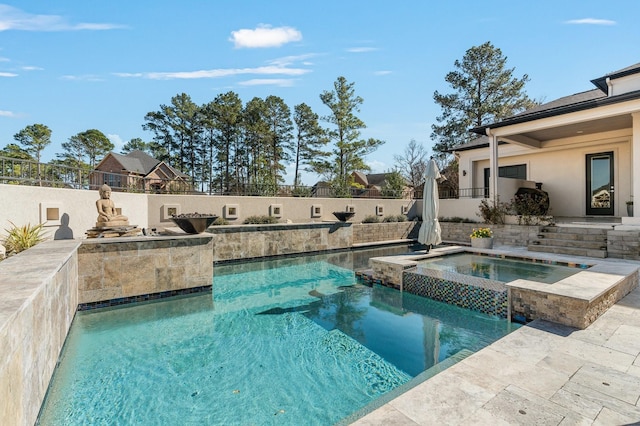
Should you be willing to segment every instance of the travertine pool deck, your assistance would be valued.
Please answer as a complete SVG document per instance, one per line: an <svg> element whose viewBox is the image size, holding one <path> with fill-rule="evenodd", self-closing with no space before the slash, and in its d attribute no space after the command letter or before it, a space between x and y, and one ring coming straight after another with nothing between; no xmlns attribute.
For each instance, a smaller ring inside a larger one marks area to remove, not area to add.
<svg viewBox="0 0 640 426"><path fill-rule="evenodd" d="M636 287L632 292L609 309L585 329L581 330L542 320L534 321L418 385L352 424L357 425L514 425L615 425L640 424L640 289ZM640 266L639 262L606 259L608 265L621 267ZM508 248L521 254L527 251ZM593 259L583 258L585 262L593 263ZM562 256L553 255L554 260Z"/></svg>

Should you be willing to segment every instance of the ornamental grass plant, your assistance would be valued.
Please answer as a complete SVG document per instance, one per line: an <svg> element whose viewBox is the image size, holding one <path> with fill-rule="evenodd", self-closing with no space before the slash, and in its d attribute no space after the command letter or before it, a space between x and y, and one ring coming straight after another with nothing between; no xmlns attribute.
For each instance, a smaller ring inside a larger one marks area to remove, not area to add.
<svg viewBox="0 0 640 426"><path fill-rule="evenodd" d="M4 229L8 236L4 239L4 245L7 251L7 255L16 254L26 250L29 248L34 246L44 240L43 232L44 224L40 224L32 226L30 223L20 227L15 225L13 222L9 221L11 223L12 227L8 229Z"/></svg>

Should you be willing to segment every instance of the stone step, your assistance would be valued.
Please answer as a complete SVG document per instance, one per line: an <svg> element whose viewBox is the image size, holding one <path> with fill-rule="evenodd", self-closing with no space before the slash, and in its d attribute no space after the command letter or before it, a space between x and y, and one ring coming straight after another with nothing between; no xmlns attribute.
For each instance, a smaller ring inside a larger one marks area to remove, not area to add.
<svg viewBox="0 0 640 426"><path fill-rule="evenodd" d="M581 240L571 239L549 238L538 238L532 242L532 245L535 245L551 247L565 247L574 248L597 249L607 249L607 241L602 239L594 240Z"/></svg>
<svg viewBox="0 0 640 426"><path fill-rule="evenodd" d="M555 234L572 234L595 235L606 235L608 231L612 230L612 227L582 227L582 228L573 226L569 227L561 226L547 226L541 228L540 231L542 233Z"/></svg>
<svg viewBox="0 0 640 426"><path fill-rule="evenodd" d="M535 236L539 239L552 240L577 241L607 241L607 233L599 234L592 234L570 233L548 233L542 232Z"/></svg>
<svg viewBox="0 0 640 426"><path fill-rule="evenodd" d="M581 256L591 257L598 258L607 258L607 250L589 249L587 248L559 246L545 246L532 244L528 246L528 251L551 253L568 255Z"/></svg>
<svg viewBox="0 0 640 426"><path fill-rule="evenodd" d="M532 251L602 258L607 258L607 232L612 229L610 226L579 226L571 225L569 226L548 226L541 228L539 233L530 239L531 244L527 248Z"/></svg>

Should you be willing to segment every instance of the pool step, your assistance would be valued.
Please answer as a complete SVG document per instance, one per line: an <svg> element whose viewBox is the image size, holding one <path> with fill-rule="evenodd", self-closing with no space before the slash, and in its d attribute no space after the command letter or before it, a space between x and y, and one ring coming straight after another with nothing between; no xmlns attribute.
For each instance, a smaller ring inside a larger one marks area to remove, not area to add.
<svg viewBox="0 0 640 426"><path fill-rule="evenodd" d="M538 252L542 252L602 258L607 258L607 231L614 229L610 226L584 226L566 225L562 226L544 226L528 246L528 250Z"/></svg>

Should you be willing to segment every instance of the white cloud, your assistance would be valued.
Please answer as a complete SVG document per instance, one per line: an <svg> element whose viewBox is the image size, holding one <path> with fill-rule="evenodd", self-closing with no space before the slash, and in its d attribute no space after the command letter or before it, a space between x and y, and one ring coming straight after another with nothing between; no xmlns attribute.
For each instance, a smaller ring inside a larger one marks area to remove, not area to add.
<svg viewBox="0 0 640 426"><path fill-rule="evenodd" d="M283 87L292 87L295 80L291 79L253 79L244 81L237 84L244 86L248 86L269 85Z"/></svg>
<svg viewBox="0 0 640 426"><path fill-rule="evenodd" d="M18 75L18 74L6 72L0 72L0 77L17 77Z"/></svg>
<svg viewBox="0 0 640 426"><path fill-rule="evenodd" d="M392 71L388 70L382 70L378 71L375 71L374 74L379 76L388 75L392 73Z"/></svg>
<svg viewBox="0 0 640 426"><path fill-rule="evenodd" d="M236 31L232 31L229 41L233 42L235 48L256 48L279 47L287 43L298 41L302 40L302 33L294 28L285 26L274 28L268 25L260 25L255 29L241 29Z"/></svg>
<svg viewBox="0 0 640 426"><path fill-rule="evenodd" d="M120 151L124 145L125 144L121 137L119 135L115 134L106 134L107 138L115 145L114 151Z"/></svg>
<svg viewBox="0 0 640 426"><path fill-rule="evenodd" d="M159 72L137 73L115 73L116 76L128 78L141 78L157 80L186 79L219 78L237 75L255 74L258 75L282 75L297 76L307 74L311 70L300 68L290 68L278 66L264 66L264 67L229 69L219 69L177 72Z"/></svg>
<svg viewBox="0 0 640 426"><path fill-rule="evenodd" d="M10 62L10 59L9 58L1 57L0 58L0 62Z"/></svg>
<svg viewBox="0 0 640 426"><path fill-rule="evenodd" d="M368 160L370 161L366 161L366 163L371 169L371 173L384 173L390 169L390 168L386 163L376 160Z"/></svg>
<svg viewBox="0 0 640 426"><path fill-rule="evenodd" d="M65 75L61 77L62 80L71 81L90 81L95 82L100 81L104 81L104 79L103 78L96 75Z"/></svg>
<svg viewBox="0 0 640 426"><path fill-rule="evenodd" d="M0 4L0 32L10 30L35 31L65 31L88 30L109 30L113 29L124 28L124 26L115 24L103 23L87 23L71 24L64 18L58 15L50 15L34 14L28 13L8 5Z"/></svg>
<svg viewBox="0 0 640 426"><path fill-rule="evenodd" d="M24 66L23 65L22 70L27 71L39 71L44 70L44 68L35 66Z"/></svg>
<svg viewBox="0 0 640 426"><path fill-rule="evenodd" d="M14 112L10 111L8 111L0 110L0 117L15 117L17 116Z"/></svg>
<svg viewBox="0 0 640 426"><path fill-rule="evenodd" d="M582 19L578 19L570 20L563 22L566 24L589 25L616 25L617 23L616 21L604 19L586 18Z"/></svg>
<svg viewBox="0 0 640 426"><path fill-rule="evenodd" d="M272 65L283 67L289 66L295 63L301 63L304 65L312 65L313 63L306 60L318 56L317 54L313 53L308 54L298 55L293 55L274 59L268 62Z"/></svg>
<svg viewBox="0 0 640 426"><path fill-rule="evenodd" d="M379 50L378 48L370 47L353 47L355 48L351 48L345 49L349 52L354 53L363 53L375 51Z"/></svg>

